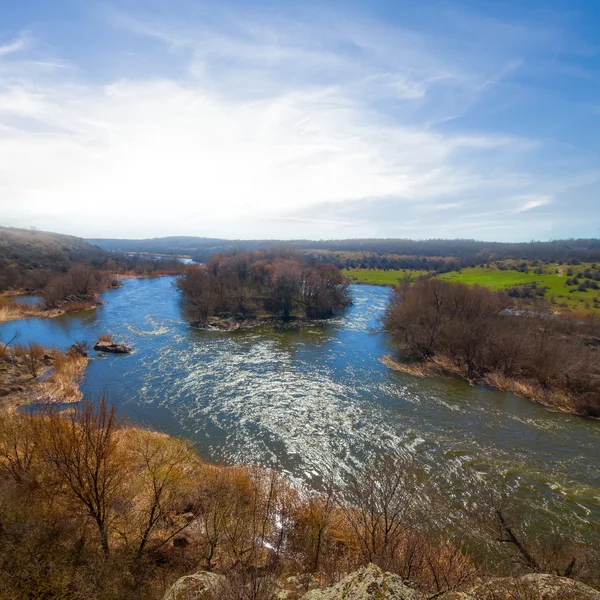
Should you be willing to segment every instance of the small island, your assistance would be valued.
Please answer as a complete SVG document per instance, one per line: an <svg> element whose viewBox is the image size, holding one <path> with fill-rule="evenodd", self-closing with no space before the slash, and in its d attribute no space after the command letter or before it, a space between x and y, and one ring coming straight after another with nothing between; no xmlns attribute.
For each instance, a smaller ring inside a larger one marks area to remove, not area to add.
<svg viewBox="0 0 600 600"><path fill-rule="evenodd" d="M190 265L176 282L182 292L185 314L193 326L236 329L266 322L281 321L326 319L343 310L351 303L347 280L334 265L307 261L301 256L289 251L272 251L216 254L204 265Z"/></svg>

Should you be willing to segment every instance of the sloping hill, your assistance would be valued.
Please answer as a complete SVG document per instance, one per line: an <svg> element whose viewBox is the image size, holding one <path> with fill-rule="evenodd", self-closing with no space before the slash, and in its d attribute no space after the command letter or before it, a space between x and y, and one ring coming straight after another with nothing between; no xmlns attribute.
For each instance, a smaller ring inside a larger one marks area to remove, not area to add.
<svg viewBox="0 0 600 600"><path fill-rule="evenodd" d="M34 230L27 230L5 227L0 227L0 291L12 287L27 287L31 285L28 280L34 272L66 272L71 262L84 262L92 264L96 261L103 261L106 254L100 247L91 245L81 238L73 236Z"/></svg>
<svg viewBox="0 0 600 600"><path fill-rule="evenodd" d="M81 238L73 236L42 231L0 227L0 259L17 263L25 267L30 266L35 267L52 266L61 261L75 261L88 260L104 254L102 249L87 242Z"/></svg>

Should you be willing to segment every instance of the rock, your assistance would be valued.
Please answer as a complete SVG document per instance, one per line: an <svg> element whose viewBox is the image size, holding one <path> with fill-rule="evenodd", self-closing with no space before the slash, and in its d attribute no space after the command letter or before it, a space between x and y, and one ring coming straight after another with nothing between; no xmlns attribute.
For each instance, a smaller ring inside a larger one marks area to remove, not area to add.
<svg viewBox="0 0 600 600"><path fill-rule="evenodd" d="M517 578L500 578L492 579L475 587L468 592L474 600L495 600L499 598L524 598L532 600L600 600L600 592L584 584L568 578L545 574L530 574Z"/></svg>
<svg viewBox="0 0 600 600"><path fill-rule="evenodd" d="M373 564L369 565L347 576L335 586L320 590L311 590L300 599L302 600L418 600L418 594L403 584L401 577L384 571Z"/></svg>
<svg viewBox="0 0 600 600"><path fill-rule="evenodd" d="M116 344L112 342L104 341L99 341L94 345L94 349L98 351L108 352L113 353L131 353L131 348L121 344Z"/></svg>
<svg viewBox="0 0 600 600"><path fill-rule="evenodd" d="M69 349L70 351L76 354L84 357L88 357L88 347L86 342L75 342L77 343L72 344Z"/></svg>
<svg viewBox="0 0 600 600"><path fill-rule="evenodd" d="M182 577L176 581L163 598L163 600L212 600L211 593L217 591L225 586L226 580L224 576L209 572L199 572L195 574Z"/></svg>

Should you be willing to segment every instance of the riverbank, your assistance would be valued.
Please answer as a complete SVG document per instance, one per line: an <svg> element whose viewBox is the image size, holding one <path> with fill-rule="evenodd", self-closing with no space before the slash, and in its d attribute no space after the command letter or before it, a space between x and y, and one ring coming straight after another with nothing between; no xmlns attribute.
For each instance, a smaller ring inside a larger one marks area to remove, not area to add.
<svg viewBox="0 0 600 600"><path fill-rule="evenodd" d="M34 343L27 346L17 346L3 349L3 354L0 358L0 405L2 409L13 410L20 406L32 404L59 404L79 402L84 395L80 388L89 360L85 354L75 348L70 349L64 353L56 350L45 350Z"/></svg>
<svg viewBox="0 0 600 600"><path fill-rule="evenodd" d="M0 307L0 324L7 322L21 319L42 318L53 318L68 313L92 310L104 303L100 300L95 299L91 300L77 300L64 302L61 306L52 308L45 308L39 305L30 305L19 303L3 303Z"/></svg>
<svg viewBox="0 0 600 600"><path fill-rule="evenodd" d="M537 403L552 411L561 412L594 419L599 418L584 413L577 409L572 399L563 391L546 389L537 383L525 379L505 376L498 372L492 372L478 378L469 378L466 369L458 366L447 357L437 356L427 361L403 361L387 355L381 358L381 362L391 369L396 371L423 378L440 377L455 377L463 379L474 385L486 386L499 391L508 392L517 396Z"/></svg>
<svg viewBox="0 0 600 600"><path fill-rule="evenodd" d="M68 298L60 302L58 306L46 309L42 304L29 304L11 301L10 299L23 295L22 291L11 290L0 295L0 324L7 322L21 319L42 318L54 318L68 313L92 310L105 303L99 299L103 292L112 289L117 289L123 286L121 280L140 279L152 279L179 275L181 271L169 269L157 271L153 273L137 273L133 271L122 273L114 273L109 276L110 283L106 287L98 296L90 297L80 297Z"/></svg>

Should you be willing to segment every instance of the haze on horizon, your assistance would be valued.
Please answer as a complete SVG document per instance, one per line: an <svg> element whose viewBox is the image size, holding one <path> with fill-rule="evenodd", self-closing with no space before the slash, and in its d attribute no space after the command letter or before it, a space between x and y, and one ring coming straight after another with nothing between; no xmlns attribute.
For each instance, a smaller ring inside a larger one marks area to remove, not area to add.
<svg viewBox="0 0 600 600"><path fill-rule="evenodd" d="M600 236L600 41L600 5L593 0L507 2L374 0L289 3L283 0L229 0L225 2L114 0L95 2L24 0L3 5L0 23L0 224L56 231L86 237L140 238L175 235L254 239L385 237L408 238L471 238L504 241Z"/></svg>

